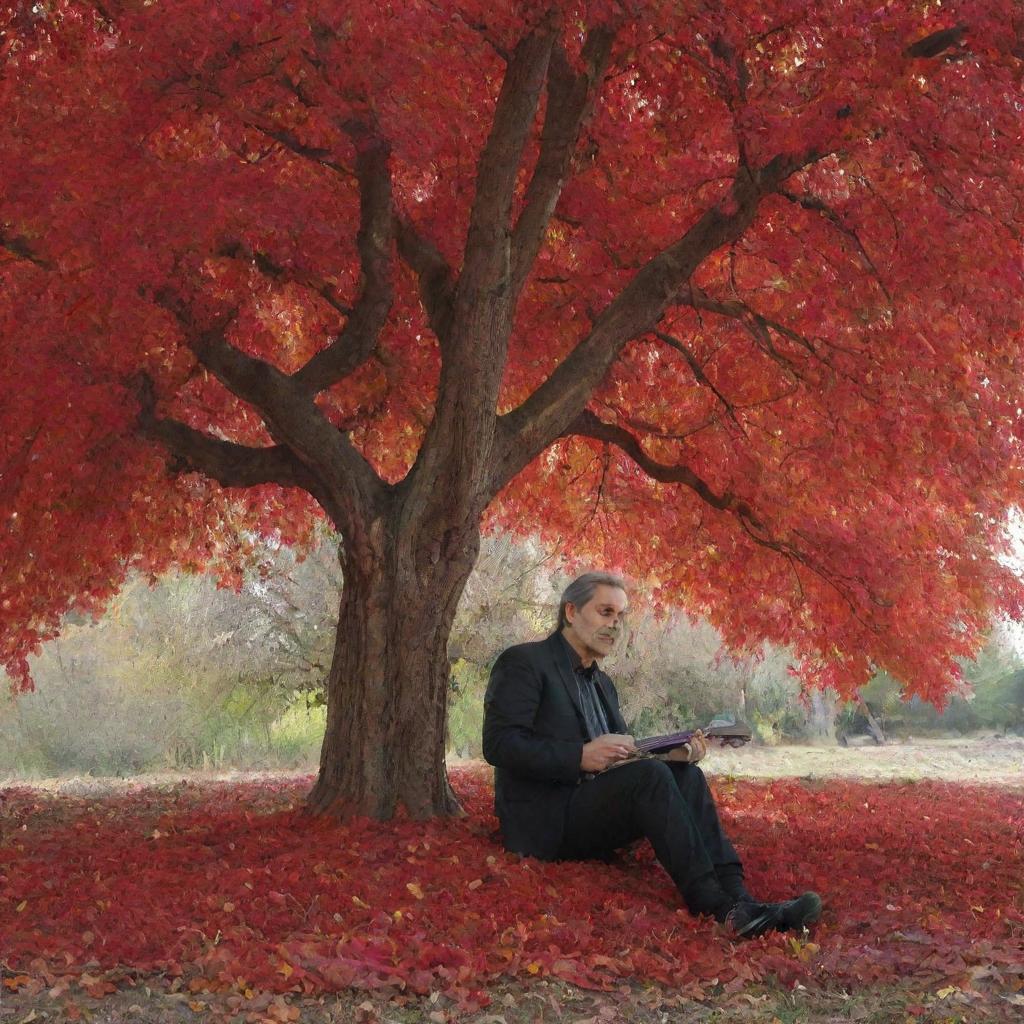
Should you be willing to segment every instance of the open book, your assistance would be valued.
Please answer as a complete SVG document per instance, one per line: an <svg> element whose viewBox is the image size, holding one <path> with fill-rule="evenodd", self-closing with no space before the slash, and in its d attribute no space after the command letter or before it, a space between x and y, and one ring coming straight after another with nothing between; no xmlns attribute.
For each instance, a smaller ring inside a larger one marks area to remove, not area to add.
<svg viewBox="0 0 1024 1024"><path fill-rule="evenodd" d="M724 746L741 746L751 740L752 734L749 727L741 723L729 723L715 721L700 731L705 738L719 739ZM674 733L649 737L636 741L636 747L639 754L660 754L667 753L689 742L697 730L687 730Z"/></svg>
<svg viewBox="0 0 1024 1024"><path fill-rule="evenodd" d="M648 737L635 742L636 754L611 764L597 774L613 770L617 767L634 762L638 759L656 757L667 754L689 742L698 730L687 730L679 732ZM715 720L706 728L699 730L706 739L718 739L723 746L739 747L751 740L752 736L750 728L744 724Z"/></svg>

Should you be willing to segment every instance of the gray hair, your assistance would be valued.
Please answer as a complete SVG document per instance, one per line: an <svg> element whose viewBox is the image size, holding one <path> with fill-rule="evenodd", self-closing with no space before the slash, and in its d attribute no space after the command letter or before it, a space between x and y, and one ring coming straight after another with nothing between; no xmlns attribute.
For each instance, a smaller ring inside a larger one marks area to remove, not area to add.
<svg viewBox="0 0 1024 1024"><path fill-rule="evenodd" d="M592 598L596 589L600 585L606 585L618 588L624 591L628 588L624 579L612 573L597 571L591 571L583 574L571 582L562 593L559 606L556 629L561 631L567 623L565 612L566 604L571 603L578 608L585 606Z"/></svg>

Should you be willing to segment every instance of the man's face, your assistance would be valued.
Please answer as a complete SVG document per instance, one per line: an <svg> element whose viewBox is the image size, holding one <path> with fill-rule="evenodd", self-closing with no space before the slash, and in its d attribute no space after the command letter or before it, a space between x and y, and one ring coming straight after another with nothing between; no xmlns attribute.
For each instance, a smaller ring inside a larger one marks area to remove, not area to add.
<svg viewBox="0 0 1024 1024"><path fill-rule="evenodd" d="M628 604L626 593L621 588L605 584L598 584L591 599L580 608L569 602L564 609L567 623L563 631L566 638L577 652L585 665L610 653L622 631Z"/></svg>

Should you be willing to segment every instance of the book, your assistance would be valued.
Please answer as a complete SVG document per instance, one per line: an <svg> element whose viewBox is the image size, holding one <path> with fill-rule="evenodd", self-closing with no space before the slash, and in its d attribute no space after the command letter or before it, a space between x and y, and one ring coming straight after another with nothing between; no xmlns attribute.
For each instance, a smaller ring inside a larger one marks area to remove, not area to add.
<svg viewBox="0 0 1024 1024"><path fill-rule="evenodd" d="M739 747L752 740L752 732L746 724L724 722L715 720L708 727L698 730L686 730L673 733L647 737L635 742L636 752L628 757L610 764L596 774L602 774L621 766L633 763L639 759L650 758L659 758L687 744L698 731L707 739L717 739L725 746Z"/></svg>
<svg viewBox="0 0 1024 1024"><path fill-rule="evenodd" d="M686 730L673 733L649 737L636 741L635 745L638 753L652 755L667 753L688 743L698 730ZM740 746L750 741L752 737L751 728L741 723L713 723L700 731L705 738L720 740L723 745Z"/></svg>

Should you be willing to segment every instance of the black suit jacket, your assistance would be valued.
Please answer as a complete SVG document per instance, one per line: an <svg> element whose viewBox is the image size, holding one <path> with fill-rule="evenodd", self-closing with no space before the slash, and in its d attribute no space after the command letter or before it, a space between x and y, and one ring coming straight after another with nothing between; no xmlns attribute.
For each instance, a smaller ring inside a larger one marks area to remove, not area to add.
<svg viewBox="0 0 1024 1024"><path fill-rule="evenodd" d="M581 777L580 761L586 736L579 692L567 643L557 632L543 641L516 645L501 653L492 669L486 694L483 733L483 754L495 768L495 806L507 850L549 860L556 859L562 843L566 810L570 798ZM614 685L608 676L598 670L595 682L608 714L609 727L615 732L626 733Z"/></svg>

